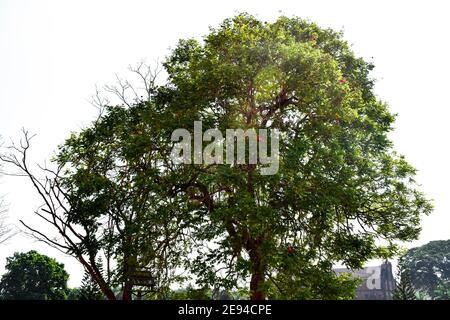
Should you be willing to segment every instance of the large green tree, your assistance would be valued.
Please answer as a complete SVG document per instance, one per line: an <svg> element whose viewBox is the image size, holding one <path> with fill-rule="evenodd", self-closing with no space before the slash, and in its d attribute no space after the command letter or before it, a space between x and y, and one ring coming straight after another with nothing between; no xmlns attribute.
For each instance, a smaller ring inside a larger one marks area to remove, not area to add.
<svg viewBox="0 0 450 320"><path fill-rule="evenodd" d="M408 241L417 238L420 230L420 215L431 211L431 206L414 184L415 170L400 156L395 153L388 138L394 120L385 103L378 100L373 93L373 81L368 74L374 66L355 56L341 34L297 18L280 17L275 23L262 22L246 13L223 22L219 28L213 29L202 41L181 40L165 63L169 78L169 84L160 90L159 99L172 116L162 118L163 125L192 129L193 120L202 120L204 128L220 128L224 133L227 128L257 129L262 128L281 130L279 169L275 175L261 175L262 164L231 165L181 165L172 171L177 184L173 194L189 194L201 203L197 209L201 220L195 236L215 244L211 250L201 249L194 267L202 281L217 283L219 275L225 283L235 283L248 278L251 299L264 299L272 286L278 289L285 298L303 297L302 292L292 292L290 283L299 281L298 290L317 288L310 297L322 297L320 282L321 274L330 274L333 262L340 261L350 268L359 268L367 259L394 254L394 240ZM305 270L311 270L315 276L304 276Z"/></svg>
<svg viewBox="0 0 450 320"><path fill-rule="evenodd" d="M416 290L424 292L433 299L439 299L444 298L448 295L450 279L450 240L441 240L437 241L432 241L422 246L410 249L400 258L399 263L409 274L413 285Z"/></svg>
<svg viewBox="0 0 450 320"><path fill-rule="evenodd" d="M2 277L0 283L0 295L2 299L13 300L63 300L67 298L68 291L67 284L69 276L65 270L63 264L59 263L54 259L34 251L30 251L26 253L16 253L11 257L7 258L6 267L5 265L6 272Z"/></svg>

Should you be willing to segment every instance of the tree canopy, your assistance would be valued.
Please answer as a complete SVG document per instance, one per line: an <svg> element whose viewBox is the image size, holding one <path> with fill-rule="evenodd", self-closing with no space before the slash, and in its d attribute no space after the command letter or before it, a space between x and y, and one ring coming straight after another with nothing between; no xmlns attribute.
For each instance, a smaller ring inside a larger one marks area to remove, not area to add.
<svg viewBox="0 0 450 320"><path fill-rule="evenodd" d="M308 288L316 288L314 282L322 278L301 276L308 269L329 273L333 262L340 261L352 268L358 268L369 259L395 252L394 240L414 240L420 232L420 214L430 212L431 206L414 184L415 170L393 150L387 135L392 129L394 118L385 105L373 95L373 80L368 76L373 65L355 56L341 34L297 18L282 17L273 23L262 22L244 13L226 21L219 28L211 30L202 43L194 40L181 40L165 64L169 77L169 84L161 89L158 97L171 114L164 121L183 128L192 128L193 120L201 120L210 127L225 128L275 128L281 131L279 171L274 175L262 176L257 169L261 165L205 166L182 166L174 171L180 186L177 194L192 192L203 200L199 210L203 222L196 235L206 241L215 241L217 247L200 255L195 267L204 282L211 276L216 281L217 269L226 267L225 279L245 279L249 275L251 298L263 299L271 286L278 287L282 296L293 279L298 279ZM382 249L376 242L382 238L388 246ZM290 292L285 298L294 298L302 294Z"/></svg>
<svg viewBox="0 0 450 320"><path fill-rule="evenodd" d="M32 250L26 253L16 253L11 257L7 258L6 267L5 265L6 272L2 277L0 283L0 296L2 299L15 300L63 300L67 298L68 291L67 284L69 276L65 270L63 264L59 263L54 259Z"/></svg>
<svg viewBox="0 0 450 320"><path fill-rule="evenodd" d="M402 256L399 262L408 274L415 289L423 292L433 299L447 299L450 291L450 240L440 240L438 241L432 241L422 246L410 249Z"/></svg>

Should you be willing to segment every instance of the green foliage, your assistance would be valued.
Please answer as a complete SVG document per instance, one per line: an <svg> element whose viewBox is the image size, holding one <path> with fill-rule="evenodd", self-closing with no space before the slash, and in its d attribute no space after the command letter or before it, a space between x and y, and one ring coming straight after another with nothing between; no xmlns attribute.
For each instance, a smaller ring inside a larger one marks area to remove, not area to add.
<svg viewBox="0 0 450 320"><path fill-rule="evenodd" d="M416 300L430 300L430 298L426 293L419 291L417 291L416 294Z"/></svg>
<svg viewBox="0 0 450 320"><path fill-rule="evenodd" d="M238 291L231 292L222 290L213 290L207 287L195 288L190 285L185 289L173 290L169 290L164 299L173 300L237 300L241 300L248 299L248 295L246 291L245 294Z"/></svg>
<svg viewBox="0 0 450 320"><path fill-rule="evenodd" d="M16 253L11 257L7 258L6 267L6 273L2 276L0 284L0 294L2 299L13 300L62 300L66 299L68 294L67 281L69 277L68 273L64 269L64 265L49 257L38 253L35 251L30 251L26 253Z"/></svg>
<svg viewBox="0 0 450 320"><path fill-rule="evenodd" d="M212 298L212 292L209 288L205 287L201 288L194 288L190 286L185 289L182 290L172 291L169 296L168 299L173 300L211 300Z"/></svg>
<svg viewBox="0 0 450 320"><path fill-rule="evenodd" d="M178 188L177 196L203 199L196 203L196 238L215 243L214 250L201 249L197 259L189 265L202 284L232 287L250 276L250 290L254 299L263 298L270 288L276 287L274 279L292 274L308 287L321 282L323 266L340 260L349 268L360 268L368 259L377 257L388 258L396 253L396 246L377 247L377 240L382 239L390 243L396 240L407 241L417 238L420 230L420 215L431 212L431 206L414 183L415 170L403 158L394 152L387 135L392 129L394 118L385 104L377 100L372 91L374 81L368 76L373 65L355 56L340 34L300 19L281 17L273 23L262 22L247 14L241 14L224 22L204 37L204 41L181 40L165 63L170 83L159 90L158 99L165 113L158 120L166 127L192 129L193 120L202 120L205 126L222 129L229 128L277 128L283 133L280 148L280 167L277 174L264 177L260 173L261 164L253 165L180 166L166 172ZM285 252L291 245L301 256L302 265L285 264L290 258ZM326 296L318 291L305 288L306 293L294 293L289 296L310 298ZM308 275L314 280L304 280L301 270L315 270ZM225 265L227 272L218 273ZM348 286L343 284L343 291L348 292Z"/></svg>
<svg viewBox="0 0 450 320"><path fill-rule="evenodd" d="M78 288L69 288L68 294L67 296L67 300L79 300L80 294L80 289Z"/></svg>
<svg viewBox="0 0 450 320"><path fill-rule="evenodd" d="M77 299L75 300L104 300L105 298L98 285L92 278L90 274L87 272L85 272L82 281L80 288L78 290L77 295Z"/></svg>
<svg viewBox="0 0 450 320"><path fill-rule="evenodd" d="M297 270L296 275L291 275L281 272L277 277L270 279L271 286L268 290L268 298L271 299L320 300L351 300L355 299L356 293L356 289L359 284L360 279L352 278L350 274L335 275L333 271L325 271L315 267L310 267L306 270Z"/></svg>
<svg viewBox="0 0 450 320"><path fill-rule="evenodd" d="M122 106L106 107L105 114L92 125L78 134L73 134L61 147L55 160L64 170L64 174L60 179L59 183L64 186L65 193L71 206L68 218L71 223L81 226L86 232L87 237L77 245L76 250L88 255L92 261L100 254L114 260L115 269L108 269L111 282L107 285L129 287L135 270L143 269L153 277L149 289L156 292L178 278L173 273L175 266L180 264L179 258L183 251L183 243L176 241L182 233L184 223L179 204L161 192L161 169L156 166L162 155L157 151L160 132L154 126L153 114L154 106L150 103L136 103L128 108Z"/></svg>
<svg viewBox="0 0 450 320"><path fill-rule="evenodd" d="M271 299L286 299L309 300L313 299L334 300L350 300L355 298L356 288L360 284L360 279L352 278L351 274L345 273L337 276L333 270L331 263L324 261L319 264L313 265L309 263L308 258L303 255L301 251L296 250L287 254L283 259L279 259L279 263L276 267L276 275L268 279L267 285L268 287L268 297Z"/></svg>
<svg viewBox="0 0 450 320"><path fill-rule="evenodd" d="M417 295L411 280L410 274L401 263L399 263L397 273L397 277L398 279L396 283L396 287L393 294L393 300L417 300Z"/></svg>
<svg viewBox="0 0 450 320"><path fill-rule="evenodd" d="M415 289L422 291L433 299L440 299L446 296L446 292L450 281L450 240L441 240L439 241L432 241L420 247L409 249L406 254L401 257L400 262L403 267L408 271Z"/></svg>
<svg viewBox="0 0 450 320"><path fill-rule="evenodd" d="M449 282L440 281L436 287L433 296L435 300L450 300L450 286Z"/></svg>

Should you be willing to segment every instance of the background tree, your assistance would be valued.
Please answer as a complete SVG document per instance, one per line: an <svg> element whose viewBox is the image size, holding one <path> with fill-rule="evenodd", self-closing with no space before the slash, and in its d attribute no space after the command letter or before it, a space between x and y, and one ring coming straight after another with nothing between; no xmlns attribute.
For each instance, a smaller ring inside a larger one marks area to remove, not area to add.
<svg viewBox="0 0 450 320"><path fill-rule="evenodd" d="M190 286L189 286L185 289L180 289L176 291L170 291L168 297L166 297L170 300L211 300L212 298L212 292L209 288L205 287L201 288L194 288Z"/></svg>
<svg viewBox="0 0 450 320"><path fill-rule="evenodd" d="M2 299L13 300L63 300L67 298L68 289L67 284L69 276L65 270L63 264L59 263L54 259L44 255L42 255L35 251L30 251L26 253L16 253L11 257L7 258L6 267L5 265L6 272L2 277L0 283L0 294Z"/></svg>
<svg viewBox="0 0 450 320"><path fill-rule="evenodd" d="M69 288L69 291L67 295L67 300L79 300L79 296L80 296L79 292L80 292L79 288Z"/></svg>
<svg viewBox="0 0 450 320"><path fill-rule="evenodd" d="M90 272L85 272L83 277L82 280L81 285L77 292L77 300L104 300L104 296L98 285L96 281L94 281L89 273Z"/></svg>
<svg viewBox="0 0 450 320"><path fill-rule="evenodd" d="M414 248L408 250L406 254L402 256L400 262L402 266L410 275L412 283L415 289L425 292L433 299L438 299L444 296L449 287L448 284L450 281L450 240L441 240L437 241L432 241L422 246Z"/></svg>
<svg viewBox="0 0 450 320"><path fill-rule="evenodd" d="M275 175L260 175L262 164L228 165L180 165L167 170L174 182L173 196L188 196L198 205L196 216L201 219L194 236L215 246L199 248L198 259L191 265L201 284L232 286L248 280L251 299L265 299L269 290L276 289L287 298L293 298L285 287L297 282L313 287L320 282L321 274L331 274L332 264L338 261L353 269L360 268L367 259L395 253L394 240L408 241L417 238L420 230L420 215L431 212L431 205L414 185L415 170L400 156L395 153L387 136L392 129L394 118L385 105L373 95L373 81L368 75L374 66L355 56L341 34L300 19L281 17L274 23L262 22L247 14L241 14L224 22L205 36L203 43L190 39L181 41L164 64L169 76L169 83L158 91L159 104L165 107L167 116L160 118L165 127L192 129L194 120L202 120L204 128L218 128L224 132L228 128L255 129L277 129L281 131L279 170ZM287 274L290 278L277 287L276 278ZM302 278L302 272L309 269L314 270L309 279ZM289 258L299 263L286 264Z"/></svg>
<svg viewBox="0 0 450 320"><path fill-rule="evenodd" d="M397 269L397 276L396 287L393 294L393 300L416 300L416 292L412 283L409 272L405 268L403 264L399 263Z"/></svg>

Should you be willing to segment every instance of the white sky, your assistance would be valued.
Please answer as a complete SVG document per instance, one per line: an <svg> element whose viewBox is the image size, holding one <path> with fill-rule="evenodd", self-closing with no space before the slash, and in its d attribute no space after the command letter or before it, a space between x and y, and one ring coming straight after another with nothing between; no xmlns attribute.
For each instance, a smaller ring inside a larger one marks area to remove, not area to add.
<svg viewBox="0 0 450 320"><path fill-rule="evenodd" d="M405 246L412 247L432 240L450 239L450 200L446 195L446 185L449 180L447 139L450 135L449 116L449 100L450 48L448 35L450 25L448 1L331 1L234 1L130 1L49 1L0 0L0 133L7 142L9 138L18 140L22 126L37 134L33 144L33 159L39 162L49 158L58 145L72 132L89 123L96 112L88 102L96 85L113 83L115 72L124 73L128 65L146 59L149 63L158 58L163 59L180 38L199 37L206 34L209 26L216 26L224 19L242 11L248 12L264 20L273 21L280 13L308 18L321 26L344 30L345 36L359 55L374 62L376 67L373 74L377 79L376 94L389 104L392 112L399 114L392 138L398 151L406 156L410 163L419 170L417 179L429 197L435 200L435 210L432 215L423 219L423 231L419 240ZM5 194L10 206L9 214L11 222L18 225L18 219L23 217L29 222L33 211L39 203L27 181L16 178L2 177L0 187L0 194ZM79 285L83 271L74 259L19 234L6 245L0 246L0 275L3 271L5 259L16 251L35 249L56 258L65 264L70 275L69 286Z"/></svg>

